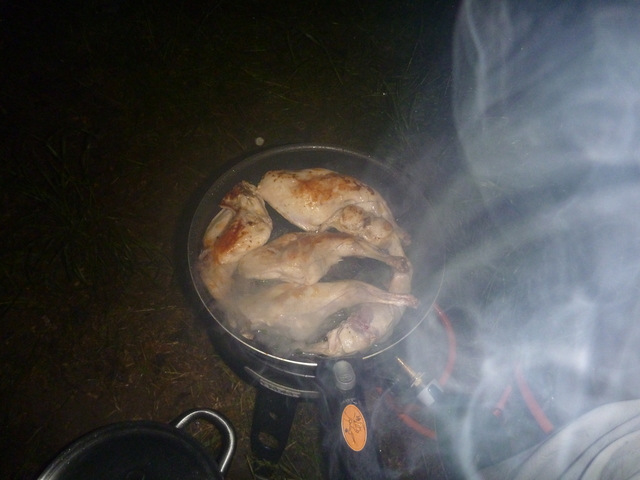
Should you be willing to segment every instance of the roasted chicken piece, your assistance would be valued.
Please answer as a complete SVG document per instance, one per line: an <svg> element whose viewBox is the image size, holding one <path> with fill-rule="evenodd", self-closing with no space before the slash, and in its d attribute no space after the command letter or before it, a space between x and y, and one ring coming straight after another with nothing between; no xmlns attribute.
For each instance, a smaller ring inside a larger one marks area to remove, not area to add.
<svg viewBox="0 0 640 480"><path fill-rule="evenodd" d="M230 297L233 280L233 276L237 267L237 263L219 264L214 261L214 256L209 251L203 251L200 256L198 267L199 274L205 286L214 299L221 302Z"/></svg>
<svg viewBox="0 0 640 480"><path fill-rule="evenodd" d="M319 227L320 232L332 228L342 232L357 236L380 248L388 248L396 235L393 225L388 221L365 210L359 206L355 205L349 205L336 212Z"/></svg>
<svg viewBox="0 0 640 480"><path fill-rule="evenodd" d="M271 235L272 227L272 221L266 209L264 200L257 191L256 187L247 182L242 181L223 197L220 206L222 210L211 222L206 231L203 239L204 249L211 251L216 262L223 264L238 261L245 253L265 244Z"/></svg>
<svg viewBox="0 0 640 480"><path fill-rule="evenodd" d="M408 272L410 268L408 260L402 256L393 256L373 246L361 238L338 232L307 233L297 232L284 235L259 248L255 249L243 256L238 265L238 273L247 278L263 280L277 280L308 285L318 282L328 271L330 267L341 261L343 257L351 256L376 259L387 264L397 271Z"/></svg>
<svg viewBox="0 0 640 480"><path fill-rule="evenodd" d="M272 227L272 221L267 211L263 198L258 194L255 186L243 181L235 186L222 200L220 205L222 209L210 223L206 230L203 241L203 249L200 255L199 270L204 283L211 294L216 300L220 300L228 295L231 287L231 278L235 271L239 260L248 252L265 244L271 235Z"/></svg>
<svg viewBox="0 0 640 480"><path fill-rule="evenodd" d="M346 355L356 352L362 352L375 343L383 341L392 332L393 328L404 313L405 306L400 305L367 303L363 305L356 311L350 315L348 319L328 333L325 341L319 342L305 349L309 353L319 353L330 356ZM411 290L413 269L411 265L407 271L396 271L390 283L389 292L397 294L408 294ZM398 239L391 243L389 251L396 255L405 255Z"/></svg>
<svg viewBox="0 0 640 480"><path fill-rule="evenodd" d="M412 295L390 293L363 282L351 280L332 282L321 282L310 285L302 285L290 283L281 283L264 289L256 293L250 293L241 297L234 303L239 312L248 322L251 330L267 329L296 341L303 342L315 341L326 318L344 308L364 303L385 304L415 307L418 302Z"/></svg>
<svg viewBox="0 0 640 480"><path fill-rule="evenodd" d="M392 213L385 200L376 190L352 177L321 168L312 168L296 171L279 170L267 172L258 185L258 191L269 204L287 220L306 231L317 231L337 212L349 205L355 205L368 212L389 222L403 243L409 243L410 236L396 224Z"/></svg>

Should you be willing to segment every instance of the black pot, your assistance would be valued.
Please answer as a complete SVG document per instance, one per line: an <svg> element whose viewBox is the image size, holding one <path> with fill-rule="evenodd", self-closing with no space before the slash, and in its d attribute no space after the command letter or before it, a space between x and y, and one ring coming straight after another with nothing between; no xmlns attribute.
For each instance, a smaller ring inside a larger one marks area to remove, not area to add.
<svg viewBox="0 0 640 480"><path fill-rule="evenodd" d="M46 468L37 480L101 480L180 480L223 479L230 465L236 444L235 433L231 424L224 416L212 410L204 409L197 409L182 414L170 424L148 421L131 421L117 423L100 428L76 440L63 450ZM204 420L214 425L223 436L225 447L215 460L204 446L182 429L196 420Z"/></svg>

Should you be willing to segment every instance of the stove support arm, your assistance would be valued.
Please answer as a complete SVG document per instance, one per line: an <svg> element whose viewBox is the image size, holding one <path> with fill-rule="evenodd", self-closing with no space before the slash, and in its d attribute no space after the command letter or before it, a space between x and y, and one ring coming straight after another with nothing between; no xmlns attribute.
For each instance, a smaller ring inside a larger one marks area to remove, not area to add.
<svg viewBox="0 0 640 480"><path fill-rule="evenodd" d="M256 398L253 413L252 427L250 436L252 452L257 459L273 463L277 463L285 449L291 427L300 398L283 395L266 388L257 387Z"/></svg>

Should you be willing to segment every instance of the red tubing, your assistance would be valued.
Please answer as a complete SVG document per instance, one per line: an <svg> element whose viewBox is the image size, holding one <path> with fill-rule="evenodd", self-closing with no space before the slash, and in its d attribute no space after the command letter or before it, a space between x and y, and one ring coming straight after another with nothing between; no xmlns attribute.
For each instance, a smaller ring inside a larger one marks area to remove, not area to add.
<svg viewBox="0 0 640 480"><path fill-rule="evenodd" d="M555 427L546 415L534 396L526 381L520 363L515 367L515 376L518 387L523 398L530 412L544 433L548 434L553 431ZM448 380L454 367L456 358L456 338L450 321L448 317L437 304L433 304L435 309L446 330L449 344L449 354L447 364L439 380L440 385L444 386ZM508 385L505 389L494 410L493 414L497 417L501 416L503 410L512 393L512 386Z"/></svg>
<svg viewBox="0 0 640 480"><path fill-rule="evenodd" d="M515 379L524 400L534 418L544 433L549 433L554 430L554 426L548 418L536 400L527 383L520 364L518 364L515 369Z"/></svg>
<svg viewBox="0 0 640 480"><path fill-rule="evenodd" d="M521 365L519 363L515 368L515 379L519 390L530 412L544 433L548 434L556 428L546 415L532 393L524 376ZM457 351L456 336L449 318L446 313L435 303L434 308L446 331L448 342L448 356L447 363L438 381L441 386L445 385L449 380L455 365ZM422 408L415 404L408 405L402 410L390 395L385 395L388 406L395 411L399 418L408 426L418 433L430 439L436 439L436 432L424 426L415 420L408 414L411 409ZM510 383L503 392L492 413L499 418L513 392L513 388Z"/></svg>
<svg viewBox="0 0 640 480"><path fill-rule="evenodd" d="M513 391L512 384L508 384L503 393L498 401L495 406L492 412L495 417L500 418L505 407L507 402L509 399Z"/></svg>
<svg viewBox="0 0 640 480"><path fill-rule="evenodd" d="M403 413L397 413L398 417L408 426L418 433L428 438L432 439L436 439L437 435L435 431L422 425L407 414Z"/></svg>
<svg viewBox="0 0 640 480"><path fill-rule="evenodd" d="M396 403L392 395L388 394L383 394L384 398L388 407L395 412L399 419L409 427L418 433L430 439L436 439L436 432L421 424L411 417L408 413L409 411L420 408L417 404L410 404L402 408ZM378 393L382 394L382 389L378 388Z"/></svg>

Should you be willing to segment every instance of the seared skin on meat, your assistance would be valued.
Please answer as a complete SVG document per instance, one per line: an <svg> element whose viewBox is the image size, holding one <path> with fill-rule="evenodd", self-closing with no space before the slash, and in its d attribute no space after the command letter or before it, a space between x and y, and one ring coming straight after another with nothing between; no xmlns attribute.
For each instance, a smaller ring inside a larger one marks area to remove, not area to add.
<svg viewBox="0 0 640 480"><path fill-rule="evenodd" d="M267 172L258 185L258 191L274 209L290 222L306 231L317 231L337 212L349 205L354 205L388 222L405 245L411 241L409 235L397 225L391 211L383 197L374 189L352 177L322 168L312 168L296 171L281 170Z"/></svg>
<svg viewBox="0 0 640 480"><path fill-rule="evenodd" d="M211 295L217 300L221 300L228 295L231 287L231 278L236 270L237 262L248 252L265 244L271 235L272 227L272 221L268 213L263 199L257 192L256 187L244 181L235 186L223 199L220 205L222 209L210 223L205 233L203 241L203 249L200 255L199 270L204 283Z"/></svg>
<svg viewBox="0 0 640 480"><path fill-rule="evenodd" d="M223 264L238 261L245 253L263 245L268 241L272 230L272 221L266 209L263 198L258 194L255 186L243 181L235 186L222 200L220 206L222 210L211 222L206 231L203 241L205 250L211 250L216 262Z"/></svg>

